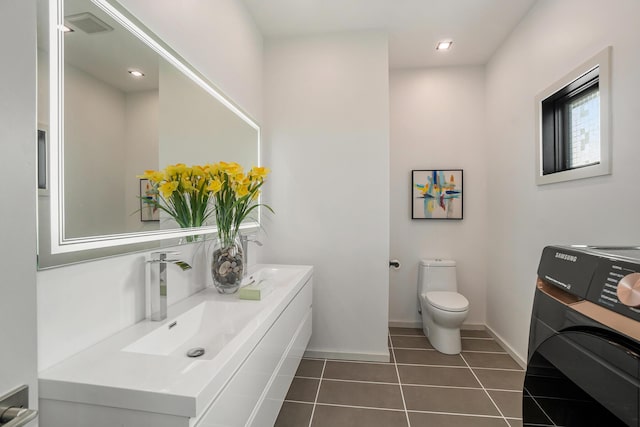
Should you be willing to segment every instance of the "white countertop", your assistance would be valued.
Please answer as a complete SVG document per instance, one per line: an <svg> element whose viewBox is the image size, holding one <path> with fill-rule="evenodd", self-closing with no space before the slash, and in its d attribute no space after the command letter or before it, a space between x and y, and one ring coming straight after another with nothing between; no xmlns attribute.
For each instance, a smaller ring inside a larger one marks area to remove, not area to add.
<svg viewBox="0 0 640 427"><path fill-rule="evenodd" d="M282 274L273 277L273 291L262 301L240 300L237 294L222 295L212 288L205 289L169 307L167 319L159 322L144 320L112 336L44 371L39 373L39 398L68 401L197 418L211 402L262 337L311 276L313 268L309 266L275 265L256 265L252 271L264 268L280 269ZM247 305L255 309L255 315L212 359L195 359L180 355L163 356L121 350L159 328L165 327L178 316L205 301L214 303L218 301L241 305L245 314Z"/></svg>

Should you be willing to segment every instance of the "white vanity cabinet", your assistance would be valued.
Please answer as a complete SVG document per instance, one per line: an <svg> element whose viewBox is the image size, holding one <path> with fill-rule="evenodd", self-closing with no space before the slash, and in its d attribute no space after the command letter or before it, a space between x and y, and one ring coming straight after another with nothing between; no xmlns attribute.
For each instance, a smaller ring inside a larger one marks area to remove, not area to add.
<svg viewBox="0 0 640 427"><path fill-rule="evenodd" d="M311 309L312 287L310 278L309 284L303 288L255 348L211 405L196 425L198 427L238 426L273 426L281 406L311 335Z"/></svg>
<svg viewBox="0 0 640 427"><path fill-rule="evenodd" d="M274 290L261 301L240 301L236 295L219 295L215 290L207 289L169 308L169 318L163 322L141 322L49 369L40 373L40 427L47 427L147 427L174 427L269 426L273 425L311 335L312 325L312 266L272 266L258 266L270 269ZM174 322L184 327L176 332L185 336L185 344L211 336L221 337L225 344L206 354L206 359L189 359L184 354L184 346L176 346L177 339L164 339ZM185 321L202 310L224 311L224 320L237 313L238 321L216 322L204 312L201 323ZM147 350L145 343L156 336L162 332L162 342L172 342L172 348ZM209 328L223 328L220 333Z"/></svg>

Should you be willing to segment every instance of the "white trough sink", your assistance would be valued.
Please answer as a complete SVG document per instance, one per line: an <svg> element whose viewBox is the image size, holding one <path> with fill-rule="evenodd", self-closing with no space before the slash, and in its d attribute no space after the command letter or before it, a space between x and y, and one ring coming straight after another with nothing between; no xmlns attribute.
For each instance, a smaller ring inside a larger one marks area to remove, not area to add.
<svg viewBox="0 0 640 427"><path fill-rule="evenodd" d="M311 304L311 286L304 286L311 282L312 266L263 265L256 268L248 282L268 281L274 290L261 301L240 300L237 295L221 295L214 289L208 288L169 307L167 320L159 322L144 320L44 371L39 373L40 404L48 415L59 402L72 403L80 408L106 408L119 414L115 419L104 419L103 425L141 425L139 420L128 424L122 424L120 416L134 417L130 414L152 414L169 416L171 426L185 425L192 427L198 423L208 407L222 401L222 391L230 386L232 379L240 375L243 365L285 310L297 319L294 324L297 329ZM61 417L58 423L47 424L55 427L87 424ZM187 357L187 351L196 347L204 348L204 354L196 358ZM304 323L306 328L300 338L305 346L310 334L310 323ZM258 361L267 361L274 349L270 347L265 355L253 357ZM295 312L288 309L294 299L299 302ZM285 350L286 344L280 344L278 350ZM298 349L297 361L304 349ZM184 420L185 424L175 422L177 418ZM292 332L285 334L287 343ZM216 408L214 415L221 412Z"/></svg>
<svg viewBox="0 0 640 427"><path fill-rule="evenodd" d="M126 347L122 351L164 356L186 357L189 350L195 348L203 348L205 352L199 359L213 359L251 320L255 314L255 306L215 301L217 302L203 302Z"/></svg>
<svg viewBox="0 0 640 427"><path fill-rule="evenodd" d="M204 354L197 359L212 359L252 321L261 307L256 302L243 304L239 304L235 296L229 301L204 301L180 315L167 321L163 325L122 349L122 351L162 356L186 357L189 350L196 348L204 348ZM272 268L262 268L248 275L244 283L268 283L275 288L279 285L286 286L295 271L289 268Z"/></svg>

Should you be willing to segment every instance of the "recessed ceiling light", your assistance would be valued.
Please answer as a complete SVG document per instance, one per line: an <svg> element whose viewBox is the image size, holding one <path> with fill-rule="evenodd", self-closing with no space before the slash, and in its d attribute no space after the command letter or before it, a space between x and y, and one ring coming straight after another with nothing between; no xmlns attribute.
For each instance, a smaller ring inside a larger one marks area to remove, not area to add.
<svg viewBox="0 0 640 427"><path fill-rule="evenodd" d="M437 43L436 50L440 50L445 51L450 49L453 43L453 41L441 41Z"/></svg>
<svg viewBox="0 0 640 427"><path fill-rule="evenodd" d="M128 71L133 77L140 78L141 78L145 76L141 71L137 70L130 70Z"/></svg>
<svg viewBox="0 0 640 427"><path fill-rule="evenodd" d="M65 25L62 25L61 30L65 33L70 33L75 31L71 28Z"/></svg>

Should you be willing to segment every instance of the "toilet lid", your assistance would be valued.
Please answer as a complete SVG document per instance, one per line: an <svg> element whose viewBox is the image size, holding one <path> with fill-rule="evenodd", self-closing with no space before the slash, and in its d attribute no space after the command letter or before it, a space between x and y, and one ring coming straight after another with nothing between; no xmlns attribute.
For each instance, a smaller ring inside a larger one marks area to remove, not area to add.
<svg viewBox="0 0 640 427"><path fill-rule="evenodd" d="M429 304L439 309L447 311L458 312L467 310L469 306L468 300L462 295L460 293L447 291L432 291L426 293L426 298Z"/></svg>

